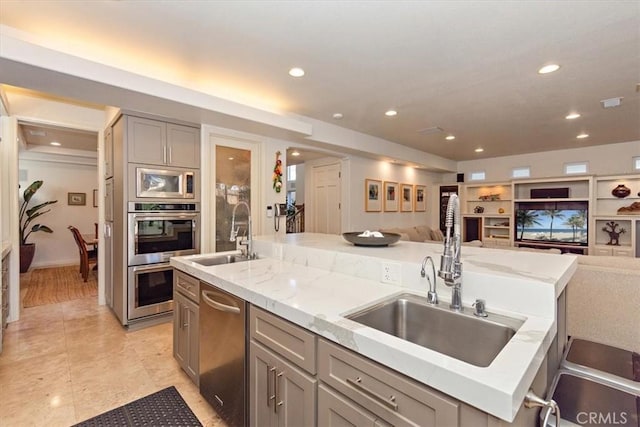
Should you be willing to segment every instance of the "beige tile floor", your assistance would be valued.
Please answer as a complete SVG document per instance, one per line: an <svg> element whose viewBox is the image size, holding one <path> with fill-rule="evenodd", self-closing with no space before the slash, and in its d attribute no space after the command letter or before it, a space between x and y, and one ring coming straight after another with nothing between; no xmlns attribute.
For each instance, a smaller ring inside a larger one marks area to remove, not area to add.
<svg viewBox="0 0 640 427"><path fill-rule="evenodd" d="M176 388L203 425L209 427L225 425L200 395L198 389L180 368L172 354L172 323L167 323L133 331L124 330L109 309L98 305L95 296L63 303L22 309L21 320L11 323L5 331L3 351L0 355L0 427L48 426L69 426L172 385Z"/></svg>

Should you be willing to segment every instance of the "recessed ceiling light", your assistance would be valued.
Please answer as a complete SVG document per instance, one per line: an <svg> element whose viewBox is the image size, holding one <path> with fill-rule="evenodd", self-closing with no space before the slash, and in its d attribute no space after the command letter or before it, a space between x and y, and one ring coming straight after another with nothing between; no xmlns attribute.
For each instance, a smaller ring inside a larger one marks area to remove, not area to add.
<svg viewBox="0 0 640 427"><path fill-rule="evenodd" d="M49 143L51 144L49 145L56 146L61 146L61 143L54 141Z"/></svg>
<svg viewBox="0 0 640 427"><path fill-rule="evenodd" d="M291 155L295 157L300 156L300 152L299 152L296 150L295 150L291 152Z"/></svg>
<svg viewBox="0 0 640 427"><path fill-rule="evenodd" d="M480 153L484 151L484 149L480 147L478 149L477 147L474 151L477 153Z"/></svg>
<svg viewBox="0 0 640 427"><path fill-rule="evenodd" d="M289 69L289 75L293 77L301 77L305 75L305 71L302 68L296 67Z"/></svg>
<svg viewBox="0 0 640 427"><path fill-rule="evenodd" d="M589 134L583 133L580 134L576 136L577 139L581 139L588 138L589 136Z"/></svg>
<svg viewBox="0 0 640 427"><path fill-rule="evenodd" d="M581 114L577 113L571 113L564 117L569 120L575 119L581 117Z"/></svg>
<svg viewBox="0 0 640 427"><path fill-rule="evenodd" d="M228 157L228 160L232 161L233 159L234 161L234 157Z"/></svg>
<svg viewBox="0 0 640 427"><path fill-rule="evenodd" d="M397 115L397 111L395 110L389 110L385 112L385 115L389 117L392 117Z"/></svg>
<svg viewBox="0 0 640 427"><path fill-rule="evenodd" d="M538 74L546 74L551 73L556 71L561 67L557 64L550 64L545 66L544 66L538 70Z"/></svg>
<svg viewBox="0 0 640 427"><path fill-rule="evenodd" d="M453 135L449 135L444 139L449 140L454 140L455 138L455 136Z"/></svg>
<svg viewBox="0 0 640 427"><path fill-rule="evenodd" d="M341 113L334 113L332 117L337 120L338 120L343 118L343 114Z"/></svg>

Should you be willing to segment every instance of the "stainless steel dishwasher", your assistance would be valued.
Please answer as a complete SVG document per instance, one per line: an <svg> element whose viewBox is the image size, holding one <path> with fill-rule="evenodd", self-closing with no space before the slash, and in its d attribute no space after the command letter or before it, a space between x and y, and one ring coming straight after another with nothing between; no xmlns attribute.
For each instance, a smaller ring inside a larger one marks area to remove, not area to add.
<svg viewBox="0 0 640 427"><path fill-rule="evenodd" d="M246 302L232 295L205 282L201 282L200 315L199 334L200 354L200 393L230 426L244 426L246 418L246 378L247 373L245 328L246 322Z"/></svg>

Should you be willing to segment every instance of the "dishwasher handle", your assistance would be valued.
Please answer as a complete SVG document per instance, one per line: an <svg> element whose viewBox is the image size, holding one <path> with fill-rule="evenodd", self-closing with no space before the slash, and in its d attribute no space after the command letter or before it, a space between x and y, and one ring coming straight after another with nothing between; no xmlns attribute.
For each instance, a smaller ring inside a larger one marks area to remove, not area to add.
<svg viewBox="0 0 640 427"><path fill-rule="evenodd" d="M210 306L210 307L220 311L227 312L235 314L240 314L240 308L236 306L229 305L221 303L212 299L211 300L211 296L218 295L222 295L213 291L206 290L202 290L202 297L205 303Z"/></svg>

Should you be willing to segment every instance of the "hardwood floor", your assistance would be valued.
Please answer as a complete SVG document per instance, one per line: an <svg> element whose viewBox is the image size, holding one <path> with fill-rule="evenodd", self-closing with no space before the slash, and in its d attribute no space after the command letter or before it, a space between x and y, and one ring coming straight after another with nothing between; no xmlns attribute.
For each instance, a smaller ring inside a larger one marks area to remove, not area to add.
<svg viewBox="0 0 640 427"><path fill-rule="evenodd" d="M4 335L3 351L0 357L0 426L69 426L174 384L203 426L225 426L223 422L200 395L198 389L180 368L172 354L172 323L166 323L135 331L125 331L107 307L97 305L97 297L88 297L65 302L21 309L21 320L9 324Z"/></svg>
<svg viewBox="0 0 640 427"><path fill-rule="evenodd" d="M97 297L97 271L91 271L86 282L82 278L77 265L34 269L20 276L21 287L27 287L22 299L23 307L30 307L42 305L51 304L87 297Z"/></svg>

